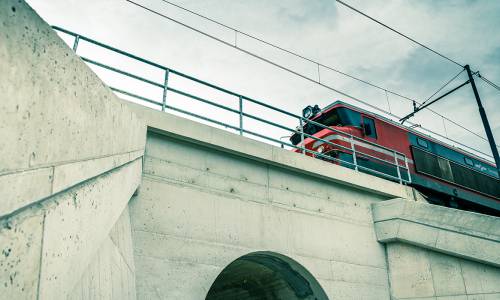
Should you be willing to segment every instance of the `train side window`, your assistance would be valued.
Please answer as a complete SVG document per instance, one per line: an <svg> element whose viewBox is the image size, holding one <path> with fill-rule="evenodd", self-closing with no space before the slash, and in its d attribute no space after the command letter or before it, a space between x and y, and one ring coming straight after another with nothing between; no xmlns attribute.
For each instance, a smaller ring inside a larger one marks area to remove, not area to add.
<svg viewBox="0 0 500 300"><path fill-rule="evenodd" d="M464 157L464 160L466 164L470 166L474 166L473 161L469 158L468 157Z"/></svg>
<svg viewBox="0 0 500 300"><path fill-rule="evenodd" d="M365 135L376 139L377 137L376 129L375 127L375 123L374 119L363 117L363 130Z"/></svg>
<svg viewBox="0 0 500 300"><path fill-rule="evenodd" d="M429 147L428 146L428 142L425 140L417 137L417 144L425 148Z"/></svg>

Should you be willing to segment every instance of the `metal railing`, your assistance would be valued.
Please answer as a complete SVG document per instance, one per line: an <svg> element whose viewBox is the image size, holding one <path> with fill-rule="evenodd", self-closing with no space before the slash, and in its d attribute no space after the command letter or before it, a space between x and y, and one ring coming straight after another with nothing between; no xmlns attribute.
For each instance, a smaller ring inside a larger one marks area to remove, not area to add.
<svg viewBox="0 0 500 300"><path fill-rule="evenodd" d="M328 161L335 161L342 165L361 171L394 180L402 184L411 182L411 177L408 165L408 160L405 154L335 129L243 95L228 90L132 54L104 44L84 36L53 25L55 30L73 37L73 50L77 53L80 43L84 41L117 54L121 55L157 69L164 73L163 82L157 82L81 55L80 58L87 63L147 84L162 89L162 101L160 102L117 87L109 86L115 93L121 94L156 106L163 111L169 110L230 129L235 130L240 135L253 136L271 142L276 143L282 147L287 146L291 149L295 149L304 154L309 154ZM171 93L177 94L237 115L239 120L238 126L233 125L205 116L169 104L167 96ZM235 99L238 109L233 108L189 93L173 87L169 84L172 74L231 96ZM292 135L296 133L300 134L301 142L295 145L267 135L244 128L244 118L247 118L288 132ZM273 111L295 119L300 126L296 129L268 120L244 111L245 103L250 103ZM306 123L328 130L342 137L342 141L348 140L351 147L346 147L322 138L306 133L302 129ZM327 153L322 153L308 149L303 145L311 140L318 141L344 151L350 155L352 161L333 157ZM359 160L367 158L392 167L397 175L381 172L372 168L360 165ZM377 157L361 151L355 145L359 143L367 144L371 147L390 154L388 159Z"/></svg>

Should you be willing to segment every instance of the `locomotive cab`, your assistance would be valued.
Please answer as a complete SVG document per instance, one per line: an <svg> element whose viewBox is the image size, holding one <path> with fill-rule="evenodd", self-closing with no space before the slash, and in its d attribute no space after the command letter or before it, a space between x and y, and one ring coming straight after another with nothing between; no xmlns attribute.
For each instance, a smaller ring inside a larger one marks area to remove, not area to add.
<svg viewBox="0 0 500 300"><path fill-rule="evenodd" d="M303 111L303 117L313 122L306 122L302 128L298 128L297 132L290 137L291 144L296 145L303 146L307 149L323 153L333 150L333 146L323 143L317 143L318 139L309 138L308 135L321 139L331 140L335 137L338 137L338 132L342 132L356 136L371 135L375 134L375 127L366 126L362 123L361 116L359 113L345 107L337 107L339 106L328 107L322 110L316 105L313 107L308 105ZM300 145L302 136L302 130L304 133L304 143ZM301 150L295 149L294 151L298 152Z"/></svg>

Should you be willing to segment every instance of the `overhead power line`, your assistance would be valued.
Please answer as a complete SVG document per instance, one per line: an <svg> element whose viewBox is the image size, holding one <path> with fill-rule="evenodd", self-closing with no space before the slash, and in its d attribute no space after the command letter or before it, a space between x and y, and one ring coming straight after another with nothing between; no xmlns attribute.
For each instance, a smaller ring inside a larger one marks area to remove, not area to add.
<svg viewBox="0 0 500 300"><path fill-rule="evenodd" d="M419 104L422 106L427 102L438 93L452 82L466 70L464 69L461 70L461 71L449 80L437 90L423 102Z"/></svg>
<svg viewBox="0 0 500 300"><path fill-rule="evenodd" d="M403 37L420 46L447 60L463 68L464 66L456 61L425 45L408 36L393 28L370 16L359 10L344 2L340 0L336 0L337 3L341 4L350 9L358 13L384 27Z"/></svg>
<svg viewBox="0 0 500 300"><path fill-rule="evenodd" d="M346 3L341 0L336 0L336 2L350 9L363 16L384 27L397 34L426 49L431 52L460 67L464 68L465 66L439 52L412 38L393 28L378 20L374 18ZM496 89L500 91L500 86L488 80L483 76L479 76L481 79ZM430 99L426 100L427 101Z"/></svg>
<svg viewBox="0 0 500 300"><path fill-rule="evenodd" d="M477 76L486 83L488 84L499 91L500 91L500 86L499 86L496 84L492 82L483 76L479 73L478 72Z"/></svg>
<svg viewBox="0 0 500 300"><path fill-rule="evenodd" d="M334 67L328 66L314 60L270 42L266 41L261 38L255 36L242 31L234 27L221 23L221 22L167 0L161 0L162 2L199 17L227 29L235 32L235 46L239 48L236 42L237 38L237 34L239 34L255 40L269 46L314 64L318 66L318 82L320 78L319 66L320 67L330 70L347 77L393 95L417 104L421 106L428 101L457 77L461 74L461 72L450 80L433 94L426 100L422 102L410 97L404 95L398 92L393 91L342 71ZM426 109L447 121L477 137L486 141L487 139L483 136L467 128L455 121L426 106Z"/></svg>
<svg viewBox="0 0 500 300"><path fill-rule="evenodd" d="M168 20L172 22L196 32L207 37L246 54L253 57L270 64L278 68L288 72L306 80L319 85L330 90L340 94L375 110L383 113L395 119L400 119L401 117L349 94L336 88L322 83L318 80L309 77L291 69L270 60L259 55L239 47L235 44L230 43L222 39L175 19L150 8L131 0L124 0L127 2ZM466 145L429 129L419 126L427 132L448 140L468 149L475 151L489 157L490 155L479 150ZM408 122L411 126L414 123ZM224 27L231 28L228 25ZM466 130L470 132L467 128Z"/></svg>

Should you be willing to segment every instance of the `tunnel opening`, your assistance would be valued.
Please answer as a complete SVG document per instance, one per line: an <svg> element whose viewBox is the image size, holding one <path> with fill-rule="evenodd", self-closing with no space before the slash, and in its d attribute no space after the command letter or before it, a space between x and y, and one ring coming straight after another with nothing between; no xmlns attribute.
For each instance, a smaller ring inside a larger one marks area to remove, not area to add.
<svg viewBox="0 0 500 300"><path fill-rule="evenodd" d="M314 277L302 266L292 259L280 254L269 252L255 252L242 256L231 263L221 272L213 283L206 297L206 300L254 300L258 299L269 300L281 299L300 300L304 299L309 300L328 300L328 298L320 285Z"/></svg>

